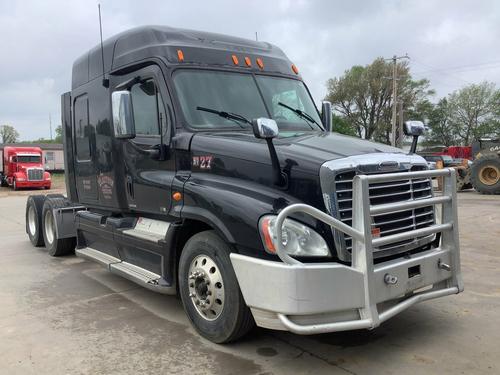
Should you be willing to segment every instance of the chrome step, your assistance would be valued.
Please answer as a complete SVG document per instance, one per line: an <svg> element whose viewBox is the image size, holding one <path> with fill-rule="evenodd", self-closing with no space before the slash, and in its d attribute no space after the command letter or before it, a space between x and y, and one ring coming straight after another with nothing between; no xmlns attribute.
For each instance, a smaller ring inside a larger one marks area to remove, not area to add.
<svg viewBox="0 0 500 375"><path fill-rule="evenodd" d="M89 247L84 248L75 250L76 255L82 258L89 260L94 261L107 267L111 264L121 262L121 260L117 258L102 252Z"/></svg>
<svg viewBox="0 0 500 375"><path fill-rule="evenodd" d="M113 263L108 266L111 272L118 274L132 281L138 280L144 283L157 284L161 276L142 268L127 262L122 262L118 263Z"/></svg>
<svg viewBox="0 0 500 375"><path fill-rule="evenodd" d="M164 279L159 275L143 268L124 261L95 249L88 247L75 250L76 255L82 258L96 262L105 266L110 271L155 292L171 295L176 295L176 290L175 285L167 285Z"/></svg>

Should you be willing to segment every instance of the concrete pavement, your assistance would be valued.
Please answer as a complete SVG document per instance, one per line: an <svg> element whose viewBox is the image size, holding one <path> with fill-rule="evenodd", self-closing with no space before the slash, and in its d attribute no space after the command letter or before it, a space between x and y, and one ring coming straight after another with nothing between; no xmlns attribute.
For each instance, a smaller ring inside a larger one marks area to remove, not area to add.
<svg viewBox="0 0 500 375"><path fill-rule="evenodd" d="M462 252L462 266L466 290L463 294L416 305L373 331L359 331L304 337L286 333L256 329L243 341L223 346L213 344L199 337L190 326L177 298L153 293L106 271L99 265L73 257L49 258L44 248L32 248L24 229L25 195L12 194L0 196L0 374L239 374L467 374L500 374L500 225L500 196L481 196L471 191L458 194Z"/></svg>

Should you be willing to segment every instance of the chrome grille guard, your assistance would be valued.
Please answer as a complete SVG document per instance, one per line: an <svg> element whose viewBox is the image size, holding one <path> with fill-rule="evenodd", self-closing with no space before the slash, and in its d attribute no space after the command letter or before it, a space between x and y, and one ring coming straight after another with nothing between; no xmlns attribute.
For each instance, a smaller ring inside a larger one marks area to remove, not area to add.
<svg viewBox="0 0 500 375"><path fill-rule="evenodd" d="M305 213L352 237L353 241L352 258L352 268L363 274L365 299L364 305L359 311L360 319L348 321L303 326L291 321L286 315L278 313L279 320L291 331L301 334L307 334L366 328L373 328L408 307L418 302L460 292L463 288L460 267L459 242L456 197L456 173L454 169L437 170L369 175L358 175L353 178L353 210L352 227L313 207L305 204L293 204L280 211L276 221L276 238L282 238L282 227L285 219L293 213ZM439 285L433 285L432 289L414 294L379 314L377 307L377 292L374 281L374 270L376 266L373 261L373 248L411 238L429 235L441 232L439 250L447 250L450 254L450 277ZM371 183L387 182L407 178L431 178L434 177L444 177L442 196L378 205L374 206L369 203L369 188ZM371 231L371 215L428 206L442 205L442 223L374 239ZM305 264L287 254L281 242L277 240L277 254L284 263L297 267L305 267Z"/></svg>

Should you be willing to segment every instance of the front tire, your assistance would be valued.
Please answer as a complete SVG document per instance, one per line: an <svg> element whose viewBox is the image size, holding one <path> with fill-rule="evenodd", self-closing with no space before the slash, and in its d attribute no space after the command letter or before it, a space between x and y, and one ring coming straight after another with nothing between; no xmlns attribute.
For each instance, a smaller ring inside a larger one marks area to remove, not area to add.
<svg viewBox="0 0 500 375"><path fill-rule="evenodd" d="M202 336L215 343L225 343L236 340L246 334L254 325L254 321L250 311L243 299L229 256L231 251L229 246L213 231L206 231L194 235L187 242L182 252L179 263L179 291L184 308L193 326Z"/></svg>
<svg viewBox="0 0 500 375"><path fill-rule="evenodd" d="M16 180L15 178L13 179L13 183L12 187L14 191L17 191L18 189Z"/></svg>
<svg viewBox="0 0 500 375"><path fill-rule="evenodd" d="M47 248L49 255L56 257L69 254L75 251L76 237L64 238L57 238L56 229L56 223L53 212L54 208L62 207L63 205L64 198L47 198L44 203L42 212L43 232L43 236L46 249Z"/></svg>

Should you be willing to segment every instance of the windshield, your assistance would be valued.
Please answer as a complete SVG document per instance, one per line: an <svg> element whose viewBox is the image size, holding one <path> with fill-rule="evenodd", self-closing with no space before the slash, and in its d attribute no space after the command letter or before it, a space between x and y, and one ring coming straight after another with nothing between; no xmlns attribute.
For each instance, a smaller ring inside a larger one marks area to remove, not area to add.
<svg viewBox="0 0 500 375"><path fill-rule="evenodd" d="M15 162L22 163L37 163L39 164L41 159L39 155L18 155L16 158L16 160L12 160Z"/></svg>
<svg viewBox="0 0 500 375"><path fill-rule="evenodd" d="M223 118L213 113L197 110L198 107L208 108L219 111L240 115L250 120L255 118L266 117L276 120L280 131L296 131L319 130L321 121L314 105L303 83L298 80L265 76L256 76L230 72L191 70L183 70L174 75L174 82L184 115L189 125L195 128L208 130L216 128L231 127L249 127L249 125L235 124L235 119ZM304 113L310 116L309 120L279 103Z"/></svg>

